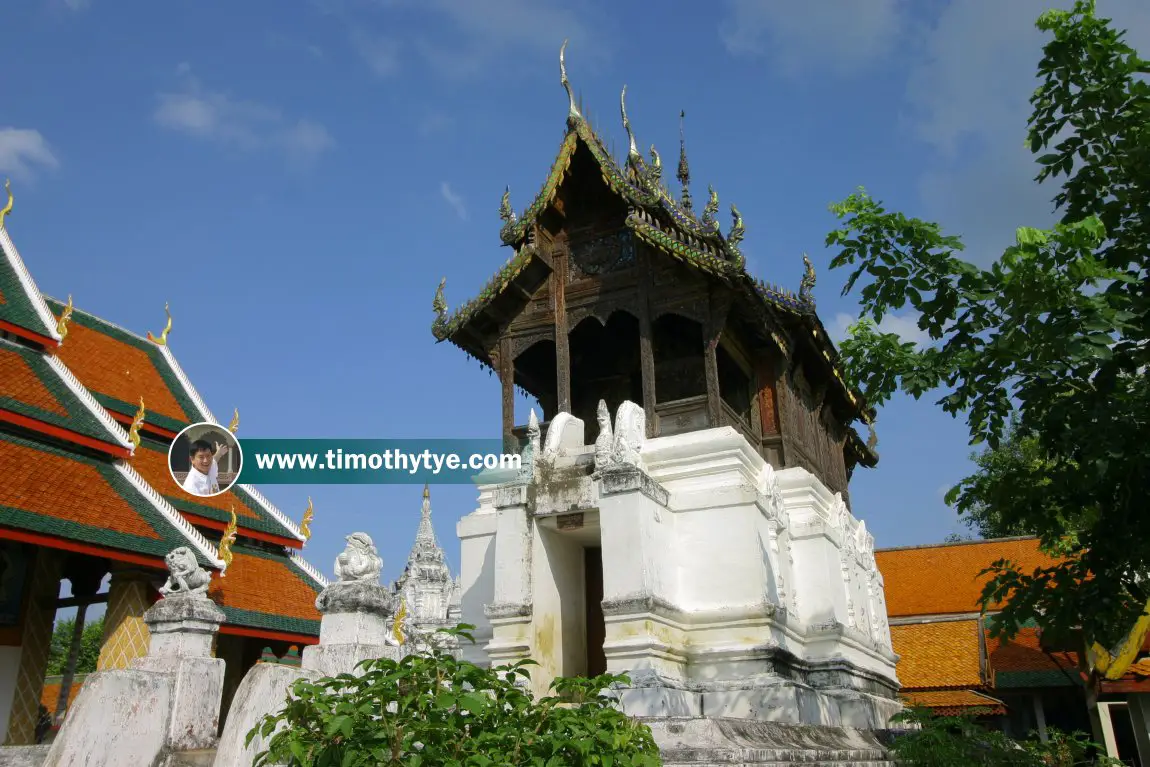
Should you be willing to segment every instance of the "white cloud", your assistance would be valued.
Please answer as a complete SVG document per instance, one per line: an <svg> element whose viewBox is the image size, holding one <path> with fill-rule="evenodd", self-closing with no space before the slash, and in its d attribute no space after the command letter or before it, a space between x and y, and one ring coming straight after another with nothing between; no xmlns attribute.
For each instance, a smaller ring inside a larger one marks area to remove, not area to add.
<svg viewBox="0 0 1150 767"><path fill-rule="evenodd" d="M730 54L744 57L771 56L786 73L793 75L804 69L825 67L838 74L847 74L877 62L889 53L905 27L907 20L901 12L904 4L898 0L820 0L816 2L787 2L783 0L728 0L728 16L719 24L719 36Z"/></svg>
<svg viewBox="0 0 1150 767"><path fill-rule="evenodd" d="M35 168L55 169L59 167L59 161L40 132L32 129L21 129L13 127L2 127L0 131L0 172L19 178L29 179L33 176Z"/></svg>
<svg viewBox="0 0 1150 767"><path fill-rule="evenodd" d="M284 130L276 136L276 140L282 147L293 164L306 166L311 164L324 153L334 147L335 141L325 127L317 123L302 118L293 126Z"/></svg>
<svg viewBox="0 0 1150 767"><path fill-rule="evenodd" d="M362 27L356 27L351 30L350 35L353 48L375 76L385 78L395 74L399 68L401 47L399 41L386 36L374 35Z"/></svg>
<svg viewBox="0 0 1150 767"><path fill-rule="evenodd" d="M324 12L337 14L349 24L353 48L377 76L393 76L400 67L404 47L408 47L439 75L449 78L460 79L483 76L510 54L522 51L556 60L562 40L569 39L569 55L577 51L581 67L590 68L603 60L605 53L601 30L592 30L581 18L594 15L555 0L486 0L480 3L469 0L379 0L369 3L383 19L384 24L363 14L351 14L349 4L329 1L320 6ZM396 11L430 16L428 27L435 30L434 35L420 35L412 38L409 46L393 37L371 31L391 24Z"/></svg>
<svg viewBox="0 0 1150 767"><path fill-rule="evenodd" d="M453 190L448 181L443 181L440 186L440 192L441 196L455 211L460 220L467 220L468 216L464 202L461 196Z"/></svg>
<svg viewBox="0 0 1150 767"><path fill-rule="evenodd" d="M893 333L897 335L905 342L911 342L920 347L928 345L930 341L929 334L917 326L919 315L912 311L901 316L887 313L878 325L878 331L884 333ZM848 331L858 318L847 313L837 313L835 319L829 331L834 342L838 344L848 337Z"/></svg>
<svg viewBox="0 0 1150 767"><path fill-rule="evenodd" d="M920 38L919 58L906 88L907 124L915 136L935 152L920 177L919 189L928 217L940 220L948 232L961 235L967 246L966 258L977 263L989 263L1013 242L1016 227L1050 225L1055 186L1034 184L1038 168L1025 144L1030 96L1037 84L1036 71L1047 35L1034 27L1037 17L1052 4L1046 0L951 0ZM1143 0L1098 0L1098 15L1113 18L1115 27L1129 29L1127 42L1144 53L1150 48L1150 5Z"/></svg>
<svg viewBox="0 0 1150 767"><path fill-rule="evenodd" d="M158 102L152 118L160 126L198 139L249 150L271 147L279 149L292 164L308 164L334 146L334 140L324 126L307 119L288 120L279 109L253 101L237 100L225 92L206 89L191 73L187 63L182 63L176 68L182 87L172 92L158 94Z"/></svg>

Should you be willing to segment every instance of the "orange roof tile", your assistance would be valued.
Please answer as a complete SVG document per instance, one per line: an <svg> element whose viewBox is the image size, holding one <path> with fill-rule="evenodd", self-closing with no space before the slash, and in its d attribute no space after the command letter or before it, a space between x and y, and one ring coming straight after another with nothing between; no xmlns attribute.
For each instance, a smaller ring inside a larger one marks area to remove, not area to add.
<svg viewBox="0 0 1150 767"><path fill-rule="evenodd" d="M231 491L209 497L194 497L177 487L169 469L167 446L163 447L149 440L141 445L130 460L132 467L154 488L170 500L191 501L198 505L210 507L226 514L234 507L237 517L237 523L243 525L245 518L254 520L260 517Z"/></svg>
<svg viewBox="0 0 1150 767"><path fill-rule="evenodd" d="M918 624L894 625L890 626L893 649L900 659L895 670L904 689L923 688L967 687L980 686L983 682L980 667L979 620L962 620Z"/></svg>
<svg viewBox="0 0 1150 767"><path fill-rule="evenodd" d="M151 355L145 350L128 344L81 323L74 314L65 343L59 349L57 354L89 390L129 404L134 408L142 396L147 411L165 416L176 421L187 423L189 418L161 376Z"/></svg>
<svg viewBox="0 0 1150 767"><path fill-rule="evenodd" d="M980 612L979 601L983 587L990 576L977 574L999 559L1011 560L1028 572L1036 568L1053 566L1057 561L1040 552L1036 538L1021 538L910 548L879 550L875 552L876 562L884 579L888 616L893 617L921 615L956 614Z"/></svg>
<svg viewBox="0 0 1150 767"><path fill-rule="evenodd" d="M203 542L170 518L122 472L109 462L0 431L0 465L6 470L4 482L0 482L0 526L25 533L93 545L109 551L116 550L159 560L174 548L191 544L199 550Z"/></svg>
<svg viewBox="0 0 1150 767"><path fill-rule="evenodd" d="M0 347L0 379L4 382L3 395L39 409L66 418L70 415L56 397L47 388L18 351L8 348Z"/></svg>
<svg viewBox="0 0 1150 767"><path fill-rule="evenodd" d="M94 465L82 463L62 455L0 439L0 465L5 466L5 481L0 484L0 506L29 511L36 514L134 536L155 539L161 537L139 515L129 502L113 489Z"/></svg>
<svg viewBox="0 0 1150 767"><path fill-rule="evenodd" d="M1005 704L999 700L972 690L942 690L940 691L916 691L904 693L901 696L908 705L931 708L938 715L952 715L962 713L974 708L987 708L991 714L1006 714Z"/></svg>
<svg viewBox="0 0 1150 767"><path fill-rule="evenodd" d="M320 615L314 606L320 588L286 557L239 545L233 551L234 558L223 577L213 578L208 595L220 605L228 616L228 624L268 629L278 631L314 635L318 635Z"/></svg>
<svg viewBox="0 0 1150 767"><path fill-rule="evenodd" d="M1057 663L1041 648L1039 631L1033 627L1023 627L1009 640L987 636L987 648L990 667L996 672L1058 671L1065 668L1072 677L1077 677L1077 671L1078 653L1057 651L1052 653Z"/></svg>

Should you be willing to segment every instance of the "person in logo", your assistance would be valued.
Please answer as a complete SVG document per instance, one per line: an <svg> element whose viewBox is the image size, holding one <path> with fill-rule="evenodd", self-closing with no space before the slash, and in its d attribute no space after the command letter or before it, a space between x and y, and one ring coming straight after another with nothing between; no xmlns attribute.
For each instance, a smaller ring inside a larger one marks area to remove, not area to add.
<svg viewBox="0 0 1150 767"><path fill-rule="evenodd" d="M218 473L218 458L227 453L228 449L226 444L218 443L214 446L206 440L201 439L193 442L190 447L190 469L183 485L183 489L191 494L198 496L210 496L220 492L217 479Z"/></svg>

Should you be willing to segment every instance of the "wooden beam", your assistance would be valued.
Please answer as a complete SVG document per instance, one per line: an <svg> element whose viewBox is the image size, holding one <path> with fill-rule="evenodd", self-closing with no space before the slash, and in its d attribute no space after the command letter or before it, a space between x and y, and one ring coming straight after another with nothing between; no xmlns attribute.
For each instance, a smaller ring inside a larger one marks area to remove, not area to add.
<svg viewBox="0 0 1150 767"><path fill-rule="evenodd" d="M91 545L31 532L9 528L0 528L0 539L12 540L50 548L73 552L111 560L140 565L160 570L166 570L166 565L163 558L148 556Z"/></svg>
<svg viewBox="0 0 1150 767"><path fill-rule="evenodd" d="M651 284L650 251L644 247L638 247L636 242L639 276L638 281L638 307L641 379L647 438L657 437L655 367L653 353L653 334L650 296Z"/></svg>
<svg viewBox="0 0 1150 767"><path fill-rule="evenodd" d="M223 624L218 633L223 634L246 637L251 637L276 641L284 641L292 644L309 645L319 644L319 636L292 633Z"/></svg>
<svg viewBox="0 0 1150 767"><path fill-rule="evenodd" d="M52 425L8 410L0 409L0 421L9 423L38 432L45 435L71 442L78 445L94 449L118 458L131 458L130 448L112 444L63 428Z"/></svg>
<svg viewBox="0 0 1150 767"><path fill-rule="evenodd" d="M555 268L550 277L551 282L550 286L554 304L554 322L555 326L557 407L560 412L570 412L572 407L571 398L571 390L570 353L565 289L569 266L568 261L569 253L565 248L554 247L552 251L553 264Z"/></svg>
<svg viewBox="0 0 1150 767"><path fill-rule="evenodd" d="M511 340L505 336L499 340L498 368L502 391L502 426L504 450L508 452L515 443L513 432L514 424L514 362L511 351Z"/></svg>

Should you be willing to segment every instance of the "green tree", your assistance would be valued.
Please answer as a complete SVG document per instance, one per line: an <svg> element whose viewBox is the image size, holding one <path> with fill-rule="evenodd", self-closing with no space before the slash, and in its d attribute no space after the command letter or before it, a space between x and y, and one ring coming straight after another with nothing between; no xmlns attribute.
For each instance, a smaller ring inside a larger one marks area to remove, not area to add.
<svg viewBox="0 0 1150 767"><path fill-rule="evenodd" d="M78 674L95 672L103 640L104 626L104 617L102 616L96 620L86 623L82 632L81 647L75 671ZM47 675L58 675L64 673L71 645L75 624L74 617L56 622L51 639Z"/></svg>
<svg viewBox="0 0 1150 767"><path fill-rule="evenodd" d="M849 372L875 406L900 389L914 397L941 388L943 411L966 418L972 444L985 443L994 453L947 495L963 515L993 508L997 526L1036 533L1044 546L1067 557L1060 564L1025 573L1009 562L995 562L983 602L1007 602L996 630L1011 634L1022 621L1039 618L1050 637L1086 648L1111 647L1128 635L1150 598L1150 515L1145 513L1145 489L1150 482L1150 386L1146 375L1150 350L1150 89L1145 77L1150 68L1088 0L1079 0L1070 11L1046 11L1036 25L1049 35L1038 68L1040 85L1030 100L1029 146L1041 167L1036 182L1059 181L1053 201L1060 219L1051 230L1017 229L1017 241L985 270L958 257L963 244L936 225L889 211L862 190L832 207L843 227L827 236L828 245L840 248L831 266L851 268L844 295L861 279L862 318L842 348ZM918 324L933 340L925 349L876 330L884 314L909 307L920 315ZM1001 450L1012 433L1018 440L1012 448Z"/></svg>
<svg viewBox="0 0 1150 767"><path fill-rule="evenodd" d="M1001 442L994 448L988 448L971 456L978 469L977 473L967 479L973 501L964 509L965 523L985 539L1039 534L1032 518L1017 515L1019 505L1011 502L1011 498L1001 499L995 495L1000 489L1021 481L1024 487L1043 488L1055 466L1042 451L1038 438L1023 431L1013 417ZM1076 529L1076 523L1067 523L1067 529Z"/></svg>
<svg viewBox="0 0 1150 767"><path fill-rule="evenodd" d="M314 681L298 680L284 709L268 717L248 734L248 744L257 734L268 738L268 748L256 757L255 766L285 764L301 767L430 767L441 764L462 767L590 767L658 767L662 762L649 727L624 715L607 689L627 681L625 677L604 675L593 678L560 678L552 685L556 695L535 700L520 684L527 681L529 661L485 669L436 649L427 654L410 655L400 660L383 659L364 661L355 673ZM445 632L470 640L469 625Z"/></svg>

